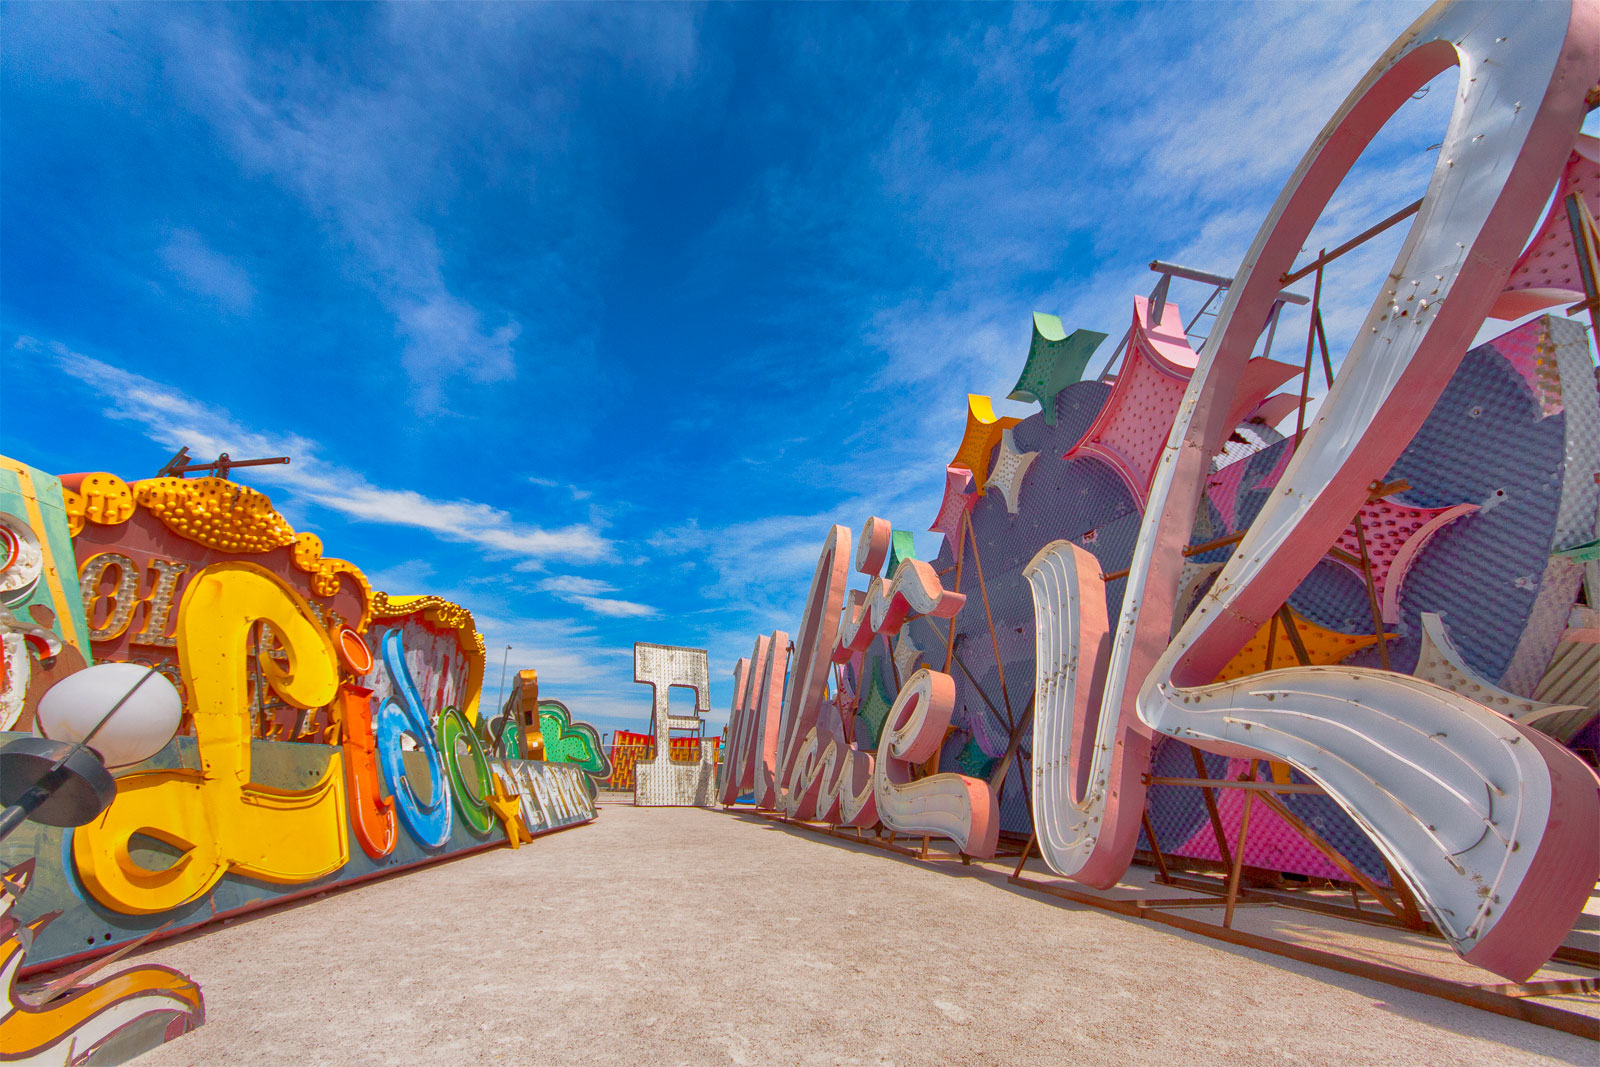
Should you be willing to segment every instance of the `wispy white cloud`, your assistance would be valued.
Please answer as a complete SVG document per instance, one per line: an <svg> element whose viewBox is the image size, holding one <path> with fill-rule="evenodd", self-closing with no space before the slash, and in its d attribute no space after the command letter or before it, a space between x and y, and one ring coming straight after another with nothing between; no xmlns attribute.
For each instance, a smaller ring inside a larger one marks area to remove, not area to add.
<svg viewBox="0 0 1600 1067"><path fill-rule="evenodd" d="M485 674L482 707L496 706L501 694L501 661L506 662L508 674L525 667L538 670L541 695L564 702L576 718L606 730L643 728L649 717L649 690L632 683L632 646L616 641L589 622L574 619L531 617L517 613L510 603L485 590L471 590L475 622L486 643L488 664ZM447 590L439 595L461 599Z"/></svg>
<svg viewBox="0 0 1600 1067"><path fill-rule="evenodd" d="M169 70L196 110L211 121L247 168L279 179L334 230L353 255L352 269L366 281L393 317L402 342L401 361L411 381L415 406L428 412L443 406L443 383L458 374L478 382L504 381L515 373L514 346L522 326L505 312L476 306L449 285L440 238L424 218L424 201L409 180L430 156L429 123L408 92L351 85L304 54L296 58L247 49L222 26L198 20L173 20L169 27L171 58Z"/></svg>
<svg viewBox="0 0 1600 1067"><path fill-rule="evenodd" d="M805 461L783 463L786 480L821 487L812 507L746 521L706 511L649 539L659 552L702 553L716 576L706 593L743 604L765 622L794 615L828 522L856 525L869 513L918 530L931 519L942 489L942 467L961 437L967 392L990 394L1004 413L1029 413L1002 400L1025 359L1032 310L1059 312L1069 324L1110 334L1093 366L1097 373L1131 319L1132 297L1155 283L1147 264L1158 257L1229 275L1234 272L1282 183L1344 94L1412 15L1403 9L1338 5L1160 6L1123 11L1019 5L996 25L953 20L948 35L919 44L916 68L889 94L866 99L811 146L804 162L787 157L769 167L706 237L707 255L753 242L827 250L830 271L860 271L855 285L834 289L832 278L800 278L856 319L846 345L861 362L834 382L831 365L814 364L809 373L831 384L780 415L837 427L846 412L858 422L829 448L809 447ZM1346 226L1335 241L1371 222L1341 205L1371 209L1382 175L1405 184L1432 165L1415 143L1404 157L1379 141L1376 165L1332 205L1324 233ZM824 36L827 47L798 50L803 70L819 85L850 84L846 70L861 59L848 34ZM1328 301L1328 325L1352 332L1378 287L1355 278L1349 296ZM1305 326L1290 315L1278 335L1279 358L1298 359L1288 338ZM781 317L767 359L788 363ZM1399 125L1422 129L1415 116L1439 101L1423 101ZM1192 315L1205 293L1177 292Z"/></svg>
<svg viewBox="0 0 1600 1067"><path fill-rule="evenodd" d="M830 508L816 512L768 514L705 527L695 520L655 533L647 542L664 556L679 556L694 563L694 573L705 576L697 591L708 611L716 615L712 622L738 636L719 651L735 657L748 654L747 635L779 628L792 630L796 626L813 571L832 524L844 525L854 537L869 516L885 518L896 528L914 531L919 556L934 558L943 538L924 529L935 514L942 492L923 485L920 479L904 479L892 468L877 466L870 454L859 458L846 472L828 474L856 491ZM739 619L747 629L735 632L731 620Z"/></svg>
<svg viewBox="0 0 1600 1067"><path fill-rule="evenodd" d="M529 476L526 481L541 488L563 490L574 501L580 502L592 499L593 492L573 484L564 483L554 479L535 476Z"/></svg>
<svg viewBox="0 0 1600 1067"><path fill-rule="evenodd" d="M371 52L365 78L352 78L349 63L322 58L314 48L284 47L253 34L247 19L175 18L164 20L166 74L190 109L210 123L246 172L267 176L293 194L330 234L328 251L344 256L347 275L369 288L392 319L415 410L426 413L448 410L453 383L493 384L512 380L523 369L571 359L591 346L589 273L617 237L617 224L602 200L607 169L573 106L583 80L597 69L616 69L647 98L668 96L695 76L699 58L699 11L662 6L601 9L477 4L438 10L415 5L373 10L361 47ZM465 200L504 197L516 216L493 221L520 236L509 250L498 233L491 245L521 261L502 265L517 282L487 280L468 250L484 238L469 228Z"/></svg>
<svg viewBox="0 0 1600 1067"><path fill-rule="evenodd" d="M918 239L947 273L947 283L870 313L866 335L890 356L889 376L970 382L973 391L1004 388L1022 361L1031 309L1061 312L1077 325L1120 335L1134 295L1155 282L1144 265L1158 257L1221 273L1233 274L1279 188L1340 100L1421 3L1383 9L1345 5L1149 6L1125 16L1060 20L1020 6L1006 34L984 28L950 38L933 66L966 67L974 80L971 96L990 106L943 133L948 100L912 95L876 161L883 188L918 219ZM1450 94L1410 107L1397 124L1414 131L1437 119ZM1380 151L1382 172L1403 185L1426 140L1409 160ZM1050 86L1054 107L1038 106L1039 84Z"/></svg>
<svg viewBox="0 0 1600 1067"><path fill-rule="evenodd" d="M593 613L613 618L643 618L654 617L660 614L658 610L648 605L619 599L583 596L574 596L569 599L574 603L585 608Z"/></svg>
<svg viewBox="0 0 1600 1067"><path fill-rule="evenodd" d="M538 586L541 590L563 596L592 596L616 591L616 586L597 579L574 576L558 576L541 581Z"/></svg>
<svg viewBox="0 0 1600 1067"><path fill-rule="evenodd" d="M1011 8L1011 26L957 25L946 38L920 50L917 70L890 95L867 100L807 153L816 166L786 158L769 168L705 239L716 250L755 240L810 249L826 243L830 269L862 267L860 285L836 292L829 279L800 279L857 316L847 344L866 369L832 378L832 365L814 364L808 373L831 384L780 415L837 428L846 412L857 425L781 467L787 484L818 487L806 506L742 518L736 508L707 509L648 538L650 548L694 562L707 603L727 605L721 621L743 614L750 631L794 626L827 526L838 521L854 530L869 513L920 531L934 515L943 485L942 468L962 435L967 392L989 393L1005 414L1036 410L1002 402L1025 358L1032 310L1060 312L1069 324L1110 334L1091 367L1098 373L1131 319L1132 298L1155 284L1147 263L1158 258L1232 275L1283 183L1346 92L1413 14L1405 8L1339 5L1163 6L1097 18L1095 8ZM1312 240L1336 243L1422 192L1450 93L1436 93L1407 107L1336 196ZM1376 242L1331 273L1323 311L1335 346L1357 329L1395 247ZM817 83L829 84L860 56L843 44L809 54ZM1294 363L1303 353L1306 318L1287 314L1273 354ZM769 360L787 363L785 320L776 314ZM1209 288L1177 285L1173 295L1192 316ZM925 258L915 271L886 256L905 257L907 241ZM747 655L747 641L730 639L722 654ZM919 533L919 549L931 555L940 539Z"/></svg>
<svg viewBox="0 0 1600 1067"><path fill-rule="evenodd" d="M349 18L270 24L226 7L146 21L137 13L89 35L78 12L67 36L12 45L15 64L78 63L77 82L127 95L159 81L161 108L208 133L204 153L230 191L260 187L274 214L310 220L294 249L238 260L243 286L204 258L230 251L218 228L163 210L213 241L163 253L164 266L221 307L248 298L265 326L286 263L298 259L353 282L329 326L362 339L373 390L404 372L417 410L447 408L471 386L548 419L544 397L587 396L605 409L568 420L573 432L616 441L573 457L567 432L522 441L510 405L463 406L460 428L521 459L494 490L444 480L393 490L318 457L334 445L247 427L271 418L243 405L221 417L189 393L79 362L113 413L169 447L296 456L293 467L249 473L297 506L432 534L479 551L438 552L426 581L406 562L379 570L403 591L462 589L493 650L506 644L562 698L645 718L645 690L632 688L625 643L637 636L710 646L718 685L758 629L794 628L827 526L879 515L917 533L924 556L940 543L927 532L972 391L993 395L1004 414L1032 411L1000 400L1022 366L1034 309L1110 334L1092 370L1112 352L1157 257L1231 274L1289 171L1348 88L1421 4L1388 5L878 7L862 18L824 7L744 8L397 5ZM1353 174L1310 243L1335 243L1420 192L1432 138L1374 142L1381 166ZM1393 248L1378 241L1330 272L1324 307L1335 352L1358 326ZM534 375L592 357L616 377L599 390L549 388ZM663 164L723 140L743 146L713 177ZM1275 351L1292 362L1304 352L1304 319L1287 315ZM593 502L585 522L548 528L519 521ZM764 65L748 93L727 89L747 55ZM627 403L643 404L645 433L629 435ZM1190 315L1203 294L1175 285L1174 296ZM520 491L517 514L457 494L501 501ZM606 580L566 572L604 559ZM95 336L29 324L40 337ZM693 206L695 184L722 209ZM529 619L544 608L579 619Z"/></svg>
<svg viewBox="0 0 1600 1067"><path fill-rule="evenodd" d="M177 279L191 291L211 299L232 313L242 314L250 310L256 292L247 272L231 259L217 252L197 232L181 229L172 232L159 251L162 261Z"/></svg>
<svg viewBox="0 0 1600 1067"><path fill-rule="evenodd" d="M581 606L594 613L613 618L640 618L658 615L658 611L650 606L603 595L616 592L618 587L601 580L577 576L568 575L549 578L539 582L537 588L567 602Z"/></svg>
<svg viewBox="0 0 1600 1067"><path fill-rule="evenodd" d="M611 558L614 547L591 526L576 525L547 529L519 522L501 508L471 500L439 500L410 489L387 488L372 484L360 472L319 459L315 442L295 434L277 435L241 427L227 415L202 404L178 390L53 343L22 336L15 344L19 350L52 355L63 371L100 394L111 417L138 424L148 438L174 450L187 445L196 456L226 453L236 456L290 455L292 465L255 468L251 479L277 485L301 501L324 507L351 519L424 530L445 541L475 545L493 557L543 562L548 560L593 561Z"/></svg>

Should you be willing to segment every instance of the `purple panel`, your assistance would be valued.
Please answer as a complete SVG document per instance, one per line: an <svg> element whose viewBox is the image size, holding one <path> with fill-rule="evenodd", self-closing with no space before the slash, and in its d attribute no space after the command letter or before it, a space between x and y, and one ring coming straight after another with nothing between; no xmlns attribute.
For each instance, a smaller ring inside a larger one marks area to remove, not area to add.
<svg viewBox="0 0 1600 1067"><path fill-rule="evenodd" d="M1021 715L1032 689L1034 643L1032 598L1021 570L1038 550L1054 540L1070 538L1098 556L1107 572L1128 567L1140 518L1132 497L1119 477L1106 465L1091 458L1068 460L1041 449L1024 485L1020 513L1012 517L997 493L987 496L974 507L971 520L996 631L1013 716ZM957 650L972 679L959 666L951 669L957 683L956 725L971 732L985 752L994 757L1003 753L1010 732L973 686L973 678L996 708L1005 708L993 641L987 626L976 558L969 547L959 590L969 598L956 622ZM943 645L925 620L913 636L933 649ZM1119 610L1124 581L1108 584L1109 610ZM949 555L942 552L937 565L941 571L954 564ZM953 572L944 577L953 584Z"/></svg>
<svg viewBox="0 0 1600 1067"><path fill-rule="evenodd" d="M1163 849L1170 855L1217 857L1214 836L1200 791L1184 787L1152 786L1148 796L1148 814ZM1328 796L1286 795L1279 799L1360 870L1383 886L1390 884L1387 868L1380 852L1352 820ZM1321 877L1342 877L1321 856L1304 856L1309 850L1304 845L1288 851L1273 848L1268 841L1249 836L1246 843L1245 864ZM1192 758L1183 744L1166 738L1159 740L1153 754L1153 774L1162 777L1194 777ZM1224 778L1232 761L1223 756L1204 754L1208 777ZM1263 824L1276 817L1258 805L1252 815L1252 832L1261 818ZM1239 794L1223 800L1225 817L1229 805L1239 803ZM1291 769L1291 780L1303 783L1309 780ZM1141 832L1139 848L1149 848L1145 835ZM1236 815L1224 824L1237 826ZM1201 846L1185 848L1185 841ZM1228 839L1231 847L1234 839L1230 830Z"/></svg>
<svg viewBox="0 0 1600 1067"><path fill-rule="evenodd" d="M1572 738L1568 746L1593 766L1600 766L1600 718L1595 718Z"/></svg>
<svg viewBox="0 0 1600 1067"><path fill-rule="evenodd" d="M1400 638L1389 645L1393 669L1411 671L1420 647L1420 612L1440 611L1469 665L1491 678L1498 677L1515 647L1537 592L1560 499L1564 443L1563 415L1544 415L1522 375L1490 343L1469 352L1427 421L1388 478L1406 478L1412 486L1398 501L1422 508L1477 502L1484 508L1442 530L1413 562L1400 593ZM1091 458L1060 459L1085 432L1110 392L1107 385L1092 381L1071 386L1056 396L1057 424L1051 428L1035 413L1012 430L1017 449L1040 453L1022 485L1018 515L1011 515L997 492L979 499L970 513L1014 717L1022 713L1033 685L1033 601L1020 570L1041 547L1057 539L1072 540L1097 556L1106 572L1127 568L1141 517L1130 494L1111 468ZM992 758L1003 754L1009 731L977 689L1003 710L1000 673L985 617L977 567L969 545L959 590L969 598L955 624L957 653L974 678L952 665L958 700L942 761L949 768L970 740ZM1218 472L1190 542L1197 543L1238 531L1254 520L1282 472L1291 442L1283 439ZM1350 569L1325 559L1288 599L1295 611L1319 625L1344 633L1371 634L1372 620L1364 583ZM1387 869L1366 835L1326 797L1291 796L1289 806L1367 874L1386 883ZM1165 848L1190 840L1209 823L1198 790L1153 788L1149 810ZM1031 732L1008 776L1001 800L1002 828L1016 833L1032 830L1027 788ZM1193 771L1183 746L1164 742L1156 748L1157 773L1188 777ZM908 624L931 664L942 666L945 638L928 619ZM954 586L954 544L945 543L935 565ZM1108 611L1116 618L1126 583L1120 579L1107 585ZM1225 547L1193 558L1198 562L1225 561L1234 549ZM1367 650L1349 662L1376 665L1376 650ZM1223 775L1227 761L1210 757L1210 774Z"/></svg>
<svg viewBox="0 0 1600 1067"><path fill-rule="evenodd" d="M1116 474L1106 465L1092 459L1064 460L1060 458L1087 431L1111 390L1102 382L1079 382L1060 392L1055 399L1056 426L1046 426L1041 412L1027 417L1012 430L1017 449L1040 453L1023 482L1018 515L1009 514L1000 493L989 493L977 502L970 516L999 644L1013 716L1021 716L1032 690L1034 641L1032 598L1020 570L1040 548L1054 540L1068 538L1084 543L1112 570L1127 567L1138 522L1134 501ZM990 700L1003 711L1005 706L994 649L985 618L977 567L969 545L960 588L969 600L954 623L958 654ZM951 722L958 730L947 743L943 766L952 766L956 755L970 738L990 757L1002 756L1010 738L1004 719L994 714L960 666L951 666L957 689L957 706ZM1009 772L1002 798L1002 828L1021 833L1032 829L1020 758ZM913 636L935 666L942 666L942 625L921 619L911 622ZM935 564L948 585L954 586L954 547L946 542ZM1121 602L1122 581L1108 588L1113 612ZM1022 739L1025 753L1031 741L1031 732Z"/></svg>
<svg viewBox="0 0 1600 1067"><path fill-rule="evenodd" d="M1401 500L1425 508L1480 502L1482 509L1444 528L1412 564L1400 593L1400 639L1389 644L1391 665L1402 672L1414 669L1421 641L1420 613L1439 612L1468 665L1488 679L1499 678L1510 660L1534 602L1547 559L1560 499L1564 452L1564 414L1544 416L1525 379L1489 343L1469 352L1426 422L1388 477L1408 479L1412 487ZM1353 655L1351 663L1376 666L1376 649Z"/></svg>

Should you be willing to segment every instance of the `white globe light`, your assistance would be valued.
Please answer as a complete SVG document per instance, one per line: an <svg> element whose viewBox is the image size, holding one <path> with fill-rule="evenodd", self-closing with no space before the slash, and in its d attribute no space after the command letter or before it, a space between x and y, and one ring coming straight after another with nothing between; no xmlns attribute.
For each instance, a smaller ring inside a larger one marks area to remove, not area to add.
<svg viewBox="0 0 1600 1067"><path fill-rule="evenodd" d="M166 678L144 666L128 663L105 663L79 671L60 680L43 694L37 708L37 730L45 738L74 744L83 739L130 690L139 686L88 743L111 769L141 762L159 752L172 738L180 722L183 707L178 692Z"/></svg>

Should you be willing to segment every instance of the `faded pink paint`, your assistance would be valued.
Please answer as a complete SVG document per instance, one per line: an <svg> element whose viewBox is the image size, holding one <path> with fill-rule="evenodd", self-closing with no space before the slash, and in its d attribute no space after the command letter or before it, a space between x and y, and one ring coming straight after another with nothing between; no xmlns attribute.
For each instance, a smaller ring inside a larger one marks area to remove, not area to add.
<svg viewBox="0 0 1600 1067"><path fill-rule="evenodd" d="M1273 467L1252 487L1257 490L1273 488L1281 478L1293 456L1294 452L1299 446L1299 440L1303 436L1303 432L1297 435L1289 435L1290 444L1281 450Z"/></svg>
<svg viewBox="0 0 1600 1067"><path fill-rule="evenodd" d="M819 819L851 825L872 825L877 819L870 803L871 756L853 750L844 736L842 721L833 704L824 706L823 697L831 671L832 657L845 600L852 538L847 528L835 524L829 531L813 577L795 647L793 667L784 699L778 746L779 774L783 794L779 799L784 812L801 819ZM854 780L867 782L866 807L847 818L840 818L841 798L845 791L858 798L861 790L850 788Z"/></svg>
<svg viewBox="0 0 1600 1067"><path fill-rule="evenodd" d="M1147 501L1151 477L1198 357L1185 338L1179 306L1169 301L1164 305L1161 323L1153 327L1149 323L1149 299L1135 296L1132 329L1123 363L1109 396L1099 414L1081 438L1062 458L1090 456L1107 464L1119 477L1142 508Z"/></svg>
<svg viewBox="0 0 1600 1067"><path fill-rule="evenodd" d="M734 689L728 729L728 743L725 751L722 786L719 793L719 801L725 806L732 806L739 796L753 789L754 775L754 733L750 710L752 685L752 658L740 658L736 663ZM760 662L763 638L758 638L753 659Z"/></svg>
<svg viewBox="0 0 1600 1067"><path fill-rule="evenodd" d="M1571 303L1584 299L1582 277L1567 211L1566 196L1577 192L1593 215L1600 216L1600 139L1580 134L1567 163L1555 197L1538 231L1513 268L1504 289L1489 312L1490 317L1511 320L1556 305Z"/></svg>
<svg viewBox="0 0 1600 1067"><path fill-rule="evenodd" d="M1462 504L1440 510L1400 546L1388 568L1381 590L1381 617L1384 622L1394 624L1400 621L1399 597L1410 567L1435 534L1456 520L1479 510L1479 506L1474 504Z"/></svg>
<svg viewBox="0 0 1600 1067"><path fill-rule="evenodd" d="M1560 377L1556 367L1554 348L1547 336L1542 319L1533 319L1495 338L1490 343L1525 381L1540 410L1540 417L1549 417L1565 410Z"/></svg>
<svg viewBox="0 0 1600 1067"><path fill-rule="evenodd" d="M1364 502L1357 515L1335 541L1335 547L1359 559L1361 550L1355 523L1362 522L1373 581L1381 602L1383 622L1399 622L1399 591L1405 575L1417 556L1435 534L1455 520L1478 510L1478 504L1464 504L1443 508L1414 508L1384 500ZM1334 556L1337 562L1365 580L1359 565Z"/></svg>
<svg viewBox="0 0 1600 1067"><path fill-rule="evenodd" d="M1072 877L1096 888L1110 888L1123 878L1136 849L1146 803L1145 775L1150 771L1154 733L1131 708L1104 710L1103 690L1097 682L1104 678L1112 649L1112 630L1107 610L1101 566L1096 556L1072 545L1078 589L1082 592L1078 633L1078 670L1095 681L1074 687L1074 704L1069 756L1076 803L1089 804L1089 776L1100 715L1119 714L1118 732L1106 778L1101 827L1090 857Z"/></svg>
<svg viewBox="0 0 1600 1067"><path fill-rule="evenodd" d="M1576 101L1563 100L1538 117L1524 153L1472 248L1466 250L1450 299L1440 302L1402 379L1340 469L1338 477L1320 492L1288 544L1195 641L1173 681L1184 685L1208 682L1279 606L1366 501L1367 485L1387 471L1419 428L1461 359L1486 308L1504 284L1506 246L1518 246L1530 212L1544 197L1538 190L1553 154L1565 154L1581 114L1581 91ZM1247 274L1229 294L1233 312L1217 340L1210 376L1220 384L1239 380L1280 287L1277 279L1289 270L1334 190L1386 119L1419 87L1457 62L1454 49L1448 41L1434 41L1411 50L1387 69L1350 107L1337 136L1323 136L1308 166L1288 190ZM1232 429L1225 405L1234 390L1224 386L1200 399L1178 462L1161 538L1174 558L1185 540L1195 487L1204 483L1204 465ZM1592 43L1563 58L1560 78L1593 81L1575 68L1591 61ZM1151 592L1176 584L1176 565L1152 575ZM1573 18L1587 24L1595 18L1590 5L1576 5Z"/></svg>
<svg viewBox="0 0 1600 1067"><path fill-rule="evenodd" d="M1218 512L1225 527L1225 531L1215 531L1216 534L1238 532L1237 503L1238 494L1244 487L1244 478L1254 458L1252 454L1208 475L1206 482L1206 493L1212 505ZM1272 468L1254 482L1249 488L1256 491L1274 488L1286 469L1293 453L1296 437L1292 434L1286 439L1291 443L1280 448Z"/></svg>
<svg viewBox="0 0 1600 1067"><path fill-rule="evenodd" d="M1212 505L1216 509L1227 533L1237 531L1237 498L1245 475L1253 457L1245 457L1209 475L1206 482L1206 494ZM1264 479L1253 488L1263 488L1269 484ZM1280 468L1287 459L1282 459L1279 464ZM1224 531L1213 531L1219 535Z"/></svg>
<svg viewBox="0 0 1600 1067"><path fill-rule="evenodd" d="M778 749L781 711L783 704L785 682L790 660L789 635L779 629L768 638L763 667L757 678L756 697L752 710L757 728L755 744L754 800L758 808L771 809L777 808L779 775Z"/></svg>
<svg viewBox="0 0 1600 1067"><path fill-rule="evenodd" d="M886 521L872 517L864 527L856 567L872 577L867 590L851 595L849 611L844 611L850 534L843 526L831 527L816 568L795 652L795 665L785 697L780 731L778 780L784 785L777 804L792 817L866 828L879 822L874 754L857 749L844 719L850 700L842 694L824 701L823 690L832 664L856 660L875 635L897 631L911 609L948 618L958 613L966 598L944 589L929 564L918 561L903 562L890 584L879 573L887 554L891 528ZM918 783L916 802L937 801L943 789L959 793L969 812L962 840L971 837L991 856L999 822L994 797L986 782L957 775L935 775ZM890 730L880 741L880 753L890 745ZM951 468L970 482L972 472Z"/></svg>
<svg viewBox="0 0 1600 1067"><path fill-rule="evenodd" d="M966 595L944 589L932 565L924 561L909 559L901 562L891 583L870 571L862 571L872 575L866 591L852 591L849 606L840 625L838 641L834 654L834 662L842 663L866 649L877 635L895 635L913 614L950 619L959 613L966 601ZM889 525L875 519L884 529Z"/></svg>
<svg viewBox="0 0 1600 1067"><path fill-rule="evenodd" d="M987 781L954 773L934 774L912 783L910 765L934 758L943 742L954 704L955 684L947 674L924 669L901 685L879 741L876 764L870 762L875 815L891 828L905 832L948 833L972 856L992 857L997 841L999 818L997 799ZM886 520L871 516L863 527L856 569L870 578L867 590L854 596L841 625L833 659L839 663L859 656L876 636L896 634L911 612L953 620L967 600L963 594L945 590L931 565L914 559L902 562L889 582L880 574L892 528ZM929 812L938 813L931 823L926 821Z"/></svg>
<svg viewBox="0 0 1600 1067"><path fill-rule="evenodd" d="M938 514L933 524L929 527L930 531L943 533L947 539L955 540L959 534L962 516L973 507L978 495L973 491L974 477L971 471L963 467L947 467L944 494Z"/></svg>
<svg viewBox="0 0 1600 1067"><path fill-rule="evenodd" d="M1149 323L1149 299L1135 296L1133 321L1126 355L1110 396L1082 438L1062 458L1091 456L1107 464L1125 484L1141 508L1147 504L1153 474L1199 358L1188 343L1178 306L1170 301L1164 304L1161 323L1153 328ZM1229 431L1262 406L1271 391L1298 372L1294 366L1265 359L1251 359L1241 371L1237 390L1229 396Z"/></svg>
<svg viewBox="0 0 1600 1067"><path fill-rule="evenodd" d="M978 858L993 858L998 842L1000 816L995 795L986 781L954 773L940 773L914 779L914 767L937 756L954 710L956 688L951 676L925 668L915 673L902 688L887 719L879 749L873 786L879 814L886 826L903 832L936 834L954 839L963 853Z"/></svg>
<svg viewBox="0 0 1600 1067"><path fill-rule="evenodd" d="M834 702L839 708L844 723L847 738L854 744L854 733L851 720L860 703L859 685L863 677L864 655L860 652L849 653L844 660L839 660L839 651L836 646L835 660L845 668L837 673L838 687L834 695ZM847 616L857 602L858 593L852 590L850 602L852 606L846 608Z"/></svg>
<svg viewBox="0 0 1600 1067"><path fill-rule="evenodd" d="M845 826L870 827L879 821L873 787L873 755L855 748L846 734L842 716L836 703L829 701L821 704L816 727L801 748L793 771L789 776L791 794L799 799L789 812L796 817L823 821Z"/></svg>
<svg viewBox="0 0 1600 1067"><path fill-rule="evenodd" d="M781 630L771 635L758 637L751 658L738 660L736 675L733 713L730 720L728 749L725 755L727 767L720 799L724 806L731 806L744 792L750 792L758 808L770 809L777 806L777 741L784 682L788 659L788 636Z"/></svg>
<svg viewBox="0 0 1600 1067"><path fill-rule="evenodd" d="M1279 393L1269 396L1247 415L1246 421L1258 422L1270 427L1274 427L1296 411L1300 404L1299 394L1294 393Z"/></svg>
<svg viewBox="0 0 1600 1067"><path fill-rule="evenodd" d="M1348 876L1312 847L1275 812L1264 804L1253 804L1244 857L1245 865L1276 871L1294 872L1314 878L1348 881ZM1223 861L1210 820L1200 824L1188 839L1175 845L1161 844L1167 854L1188 858ZM1216 802L1229 850L1236 849L1242 816L1244 793L1236 789L1216 790ZM1246 771L1249 760L1230 760L1224 778L1238 780Z"/></svg>
<svg viewBox="0 0 1600 1067"><path fill-rule="evenodd" d="M1590 2L1571 5L1566 37L1541 98L1525 101L1535 111L1516 156L1476 230L1449 261L1460 266L1445 298L1432 304L1429 322L1417 320L1409 354L1357 439L1338 441L1338 462L1325 484L1296 487L1306 503L1277 535L1279 548L1220 593L1221 605L1193 632L1185 632L1164 680L1176 687L1204 686L1284 602L1366 501L1367 487L1390 469L1440 396L1488 311L1505 286L1516 255L1586 113L1585 92L1600 73L1600 9ZM1130 677L1150 676L1163 649L1187 530L1207 474L1206 465L1231 429L1226 401L1247 362L1281 284L1338 185L1383 124L1417 89L1461 61L1453 38L1428 35L1452 10L1442 6L1424 15L1347 100L1335 125L1322 133L1281 195L1228 296L1207 373L1212 384L1198 399L1172 472L1143 597L1144 609ZM1551 774L1552 805L1529 869L1496 921L1463 958L1517 980L1538 968L1561 939L1593 885L1600 862L1600 805L1591 771L1533 730L1517 728L1543 756ZM1446 252L1426 247L1431 219L1442 210L1436 200L1423 203L1401 258ZM1452 187L1442 163L1429 189ZM1244 559L1252 549L1248 538L1235 555ZM1285 481L1295 481L1297 461ZM1474 56L1475 75L1485 68Z"/></svg>

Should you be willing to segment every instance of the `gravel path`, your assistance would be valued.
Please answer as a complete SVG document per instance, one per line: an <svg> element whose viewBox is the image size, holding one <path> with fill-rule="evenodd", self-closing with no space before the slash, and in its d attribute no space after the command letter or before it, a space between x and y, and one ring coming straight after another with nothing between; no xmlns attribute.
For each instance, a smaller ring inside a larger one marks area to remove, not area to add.
<svg viewBox="0 0 1600 1067"><path fill-rule="evenodd" d="M1600 1045L1412 993L1128 920L1008 886L996 869L916 862L742 815L607 804L597 823L277 910L142 955L191 973L205 993L209 1020L201 1029L135 1061L142 1067L187 1064L1095 1064L1173 1067L1208 1064L1597 1064Z"/></svg>

